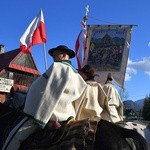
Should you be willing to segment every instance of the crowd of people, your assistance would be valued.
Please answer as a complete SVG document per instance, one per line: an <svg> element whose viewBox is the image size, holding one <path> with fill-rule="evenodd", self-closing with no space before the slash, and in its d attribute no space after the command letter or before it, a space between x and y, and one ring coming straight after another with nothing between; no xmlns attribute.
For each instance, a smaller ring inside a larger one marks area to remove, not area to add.
<svg viewBox="0 0 150 150"><path fill-rule="evenodd" d="M94 80L94 77L97 76L94 69L88 65L85 65L82 69L78 70L72 65L70 59L75 57L75 52L64 45L60 45L55 48L50 49L48 52L52 57L54 61L44 74L39 77L33 82L28 91L27 94L23 111L24 113L24 117L12 130L9 134L3 146L2 150L15 150L19 149L21 143L30 135L34 132L46 128L54 128L56 129L61 127L61 122L66 121L69 117L73 117L76 120L80 120L88 118L92 119L96 118L101 118L114 123L123 119L123 105L120 97L114 85L113 87L111 74L108 74L106 84L102 85Z"/></svg>

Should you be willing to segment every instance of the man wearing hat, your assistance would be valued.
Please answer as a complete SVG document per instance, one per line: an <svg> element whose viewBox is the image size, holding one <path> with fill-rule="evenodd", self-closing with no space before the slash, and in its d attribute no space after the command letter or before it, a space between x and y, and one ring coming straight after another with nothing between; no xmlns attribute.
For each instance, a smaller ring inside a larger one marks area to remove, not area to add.
<svg viewBox="0 0 150 150"><path fill-rule="evenodd" d="M78 120L84 119L88 118L96 120L94 119L97 118L101 118L101 114L103 111L104 106L105 108L105 104L107 100L107 97L105 93L102 88L101 84L100 84L94 80L94 77L99 75L95 74L95 69L88 65L85 65L79 72L83 78L86 82L88 86L87 85L87 90L85 92L84 100L82 101L82 105L80 105L76 118ZM77 106L79 106L76 101Z"/></svg>
<svg viewBox="0 0 150 150"><path fill-rule="evenodd" d="M123 103L117 90L113 84L112 82L113 80L111 73L108 73L106 82L103 86L103 89L108 97L108 107L109 117L105 117L106 120L113 122L117 122L123 120Z"/></svg>
<svg viewBox="0 0 150 150"><path fill-rule="evenodd" d="M87 85L86 83L74 68L69 60L70 59L75 57L75 52L64 45L60 45L55 48L50 49L48 53L54 58L54 62L43 75L37 78L32 84L27 94L25 105L23 110L26 115L14 129L10 133L3 147L3 149L11 150L15 150L19 149L21 142L25 140L28 136L38 129L43 128L50 123L54 128L58 128L60 126L59 122L67 120L71 116L76 117L76 111L72 103L77 100L80 101L79 97L83 94L86 89Z"/></svg>

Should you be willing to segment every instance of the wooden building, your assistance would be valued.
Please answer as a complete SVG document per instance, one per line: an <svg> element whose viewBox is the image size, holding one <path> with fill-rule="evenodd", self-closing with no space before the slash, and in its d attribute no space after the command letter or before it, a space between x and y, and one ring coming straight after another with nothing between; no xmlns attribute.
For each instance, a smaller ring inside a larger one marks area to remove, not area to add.
<svg viewBox="0 0 150 150"><path fill-rule="evenodd" d="M10 89L13 87L15 91L18 90L23 91L27 91L32 82L39 76L40 76L40 73L37 68L33 58L31 54L25 54L21 52L19 48L17 49L12 50L8 52L4 53L4 45L0 45L0 102L3 103L6 101L6 98L9 93L10 93Z"/></svg>

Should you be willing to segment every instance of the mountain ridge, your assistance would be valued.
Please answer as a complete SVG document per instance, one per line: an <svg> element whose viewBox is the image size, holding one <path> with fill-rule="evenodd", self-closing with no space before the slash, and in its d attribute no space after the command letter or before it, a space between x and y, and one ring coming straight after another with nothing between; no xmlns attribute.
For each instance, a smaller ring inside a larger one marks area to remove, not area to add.
<svg viewBox="0 0 150 150"><path fill-rule="evenodd" d="M144 99L140 99L140 100L133 101L131 100L127 100L123 101L124 107L124 109L135 109L133 110L139 111L143 109L144 101Z"/></svg>

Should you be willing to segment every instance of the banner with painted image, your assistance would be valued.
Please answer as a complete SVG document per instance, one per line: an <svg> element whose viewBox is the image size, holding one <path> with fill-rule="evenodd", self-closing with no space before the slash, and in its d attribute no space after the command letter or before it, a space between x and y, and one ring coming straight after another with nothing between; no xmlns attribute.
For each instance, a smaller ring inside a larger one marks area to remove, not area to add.
<svg viewBox="0 0 150 150"><path fill-rule="evenodd" d="M86 51L85 55L84 64L88 64L95 68L96 69L96 73L99 74L99 77L95 77L97 81L102 84L105 83L107 76L108 73L111 73L112 76L114 81L115 82L122 88L124 88L124 83L126 68L128 59L129 51L131 36L131 32L132 26L130 25L94 25L92 26L88 26L87 31L87 36Z"/></svg>

